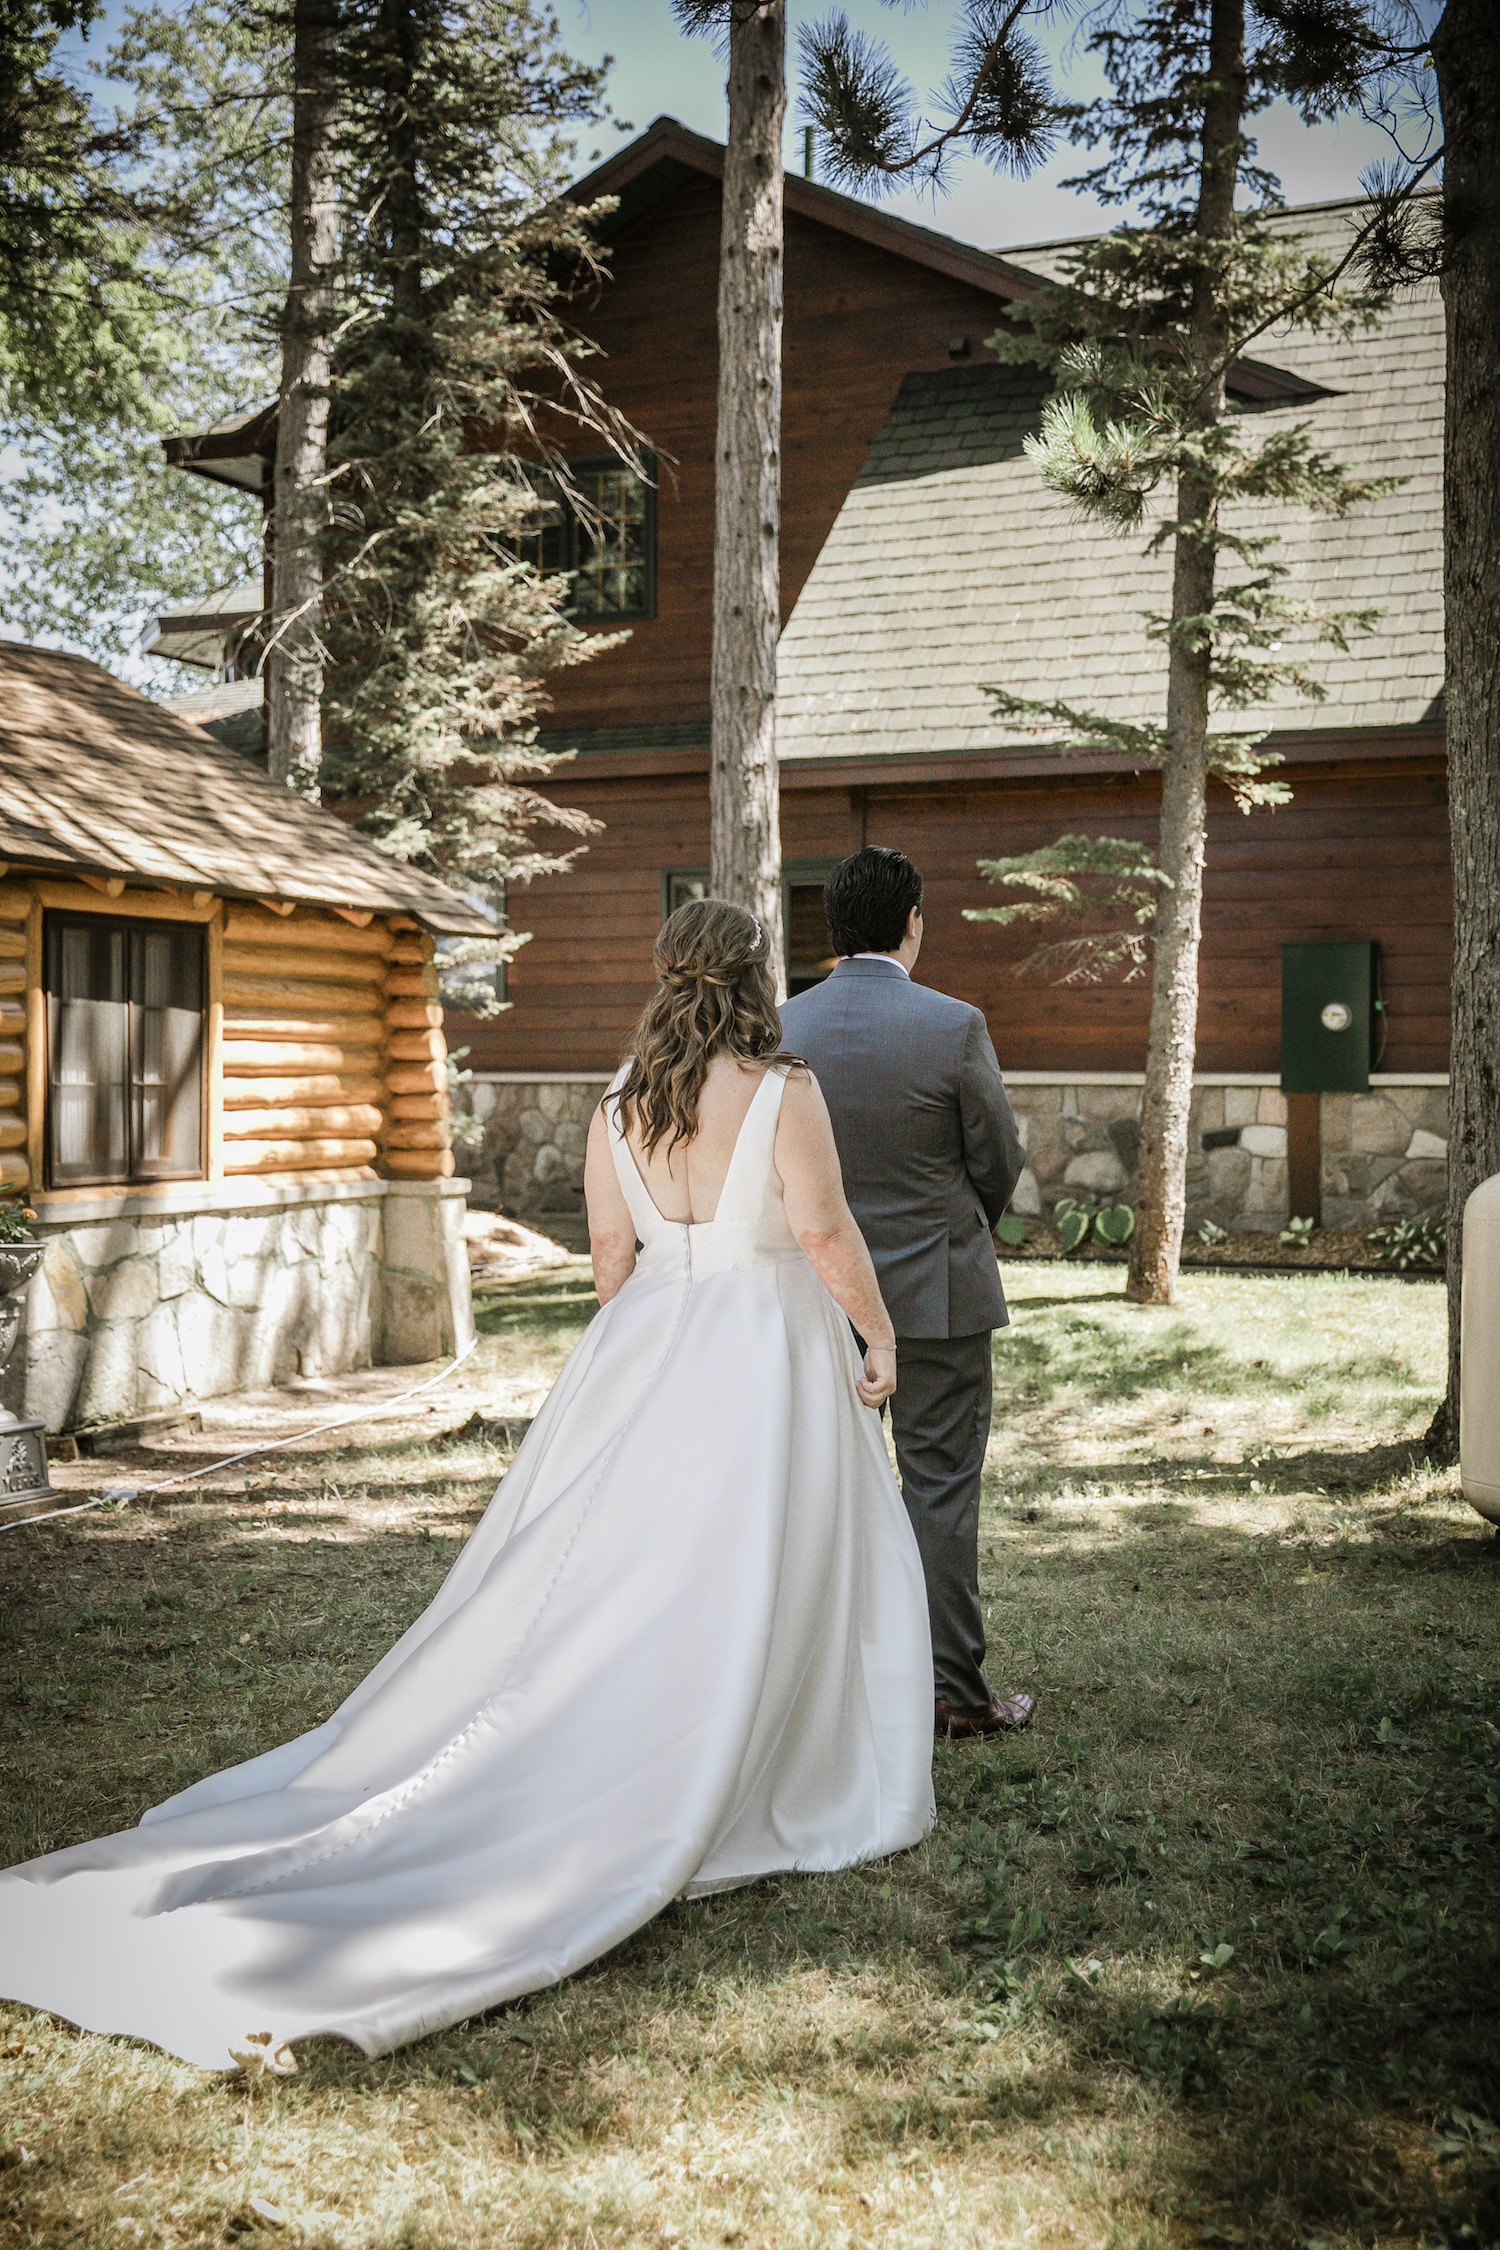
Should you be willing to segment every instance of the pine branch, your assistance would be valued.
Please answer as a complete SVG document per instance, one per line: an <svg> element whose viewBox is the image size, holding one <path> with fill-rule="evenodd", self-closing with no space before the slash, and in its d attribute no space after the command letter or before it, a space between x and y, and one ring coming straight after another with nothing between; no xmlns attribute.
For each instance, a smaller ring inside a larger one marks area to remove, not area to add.
<svg viewBox="0 0 1500 2250"><path fill-rule="evenodd" d="M964 0L952 63L940 100L948 121L930 126L884 43L852 28L842 11L801 29L804 88L801 114L817 129L829 178L853 191L880 191L911 175L935 190L943 186L953 149L963 143L998 170L1024 175L1047 156L1055 139L1052 95L1041 50L1019 28L1026 12L1046 16L1054 0Z"/></svg>
<svg viewBox="0 0 1500 2250"><path fill-rule="evenodd" d="M1124 968L1126 981L1142 973L1149 956L1149 933L1155 921L1159 893L1173 887L1146 847L1131 840L1066 834L1052 845L1028 853L978 862L979 873L992 884L1031 891L1032 897L1001 907L964 910L964 919L1007 926L1081 918L1127 910L1134 927L1079 935L1042 947L1014 967L1015 976L1038 975L1063 984L1095 982L1114 969Z"/></svg>

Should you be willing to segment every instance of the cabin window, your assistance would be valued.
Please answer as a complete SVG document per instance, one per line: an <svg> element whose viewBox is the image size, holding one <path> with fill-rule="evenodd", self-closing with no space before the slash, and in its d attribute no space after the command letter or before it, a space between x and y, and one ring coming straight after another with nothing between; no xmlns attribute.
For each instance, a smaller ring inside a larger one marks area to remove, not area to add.
<svg viewBox="0 0 1500 2250"><path fill-rule="evenodd" d="M569 463L566 480L541 474L535 479L536 499L530 525L506 542L509 551L532 563L541 575L572 574L568 613L577 618L651 617L655 608L655 488L611 455Z"/></svg>
<svg viewBox="0 0 1500 2250"><path fill-rule="evenodd" d="M204 944L200 925L49 914L45 924L44 949L48 1025L47 1172L50 1186L129 1184L202 1176Z"/></svg>
<svg viewBox="0 0 1500 2250"><path fill-rule="evenodd" d="M783 869L782 905L788 995L792 996L824 980L836 962L823 904L823 889L834 862L806 864L797 862ZM709 875L705 869L665 870L662 880L662 913L663 921L682 904L709 896Z"/></svg>

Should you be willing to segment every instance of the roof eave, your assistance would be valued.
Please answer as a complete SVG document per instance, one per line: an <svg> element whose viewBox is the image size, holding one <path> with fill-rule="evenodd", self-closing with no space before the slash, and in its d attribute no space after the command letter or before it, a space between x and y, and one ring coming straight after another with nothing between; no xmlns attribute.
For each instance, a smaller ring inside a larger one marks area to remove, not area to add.
<svg viewBox="0 0 1500 2250"><path fill-rule="evenodd" d="M0 857L9 875L53 881L86 878L120 882L132 888L182 895L200 891L229 903L253 904L272 899L281 904L338 912L405 917L435 935L483 937L497 936L496 926L473 910L462 908L441 912L408 902L387 900L377 904L366 898L291 893L285 886L254 892L229 886L171 880L119 861L87 857L64 849L52 853L7 834L4 819L0 815Z"/></svg>
<svg viewBox="0 0 1500 2250"><path fill-rule="evenodd" d="M969 284L1004 301L1032 301L1046 287L1042 279L989 253L918 225L789 171L782 180L786 210ZM569 200L582 204L619 195L657 166L673 164L722 181L725 153L722 144L689 130L673 117L661 116L638 139L566 190ZM606 240L613 228L607 219L600 231Z"/></svg>

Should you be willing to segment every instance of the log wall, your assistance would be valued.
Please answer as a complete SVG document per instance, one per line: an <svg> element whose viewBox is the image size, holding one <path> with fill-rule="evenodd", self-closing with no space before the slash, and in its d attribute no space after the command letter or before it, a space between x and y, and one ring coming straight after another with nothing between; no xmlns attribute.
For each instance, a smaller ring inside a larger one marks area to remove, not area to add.
<svg viewBox="0 0 1500 2250"><path fill-rule="evenodd" d="M378 1176L431 1178L451 1176L445 1047L432 941L403 916L360 923L305 907L283 915L268 907L232 904L224 920L222 960L224 1125L223 1166L226 1177L247 1175L358 1179Z"/></svg>
<svg viewBox="0 0 1500 2250"><path fill-rule="evenodd" d="M452 1176L446 1058L433 941L406 917L353 917L302 907L280 913L271 906L131 888L114 897L90 885L0 880L0 1192L41 1191L45 1182L46 1006L42 980L43 908L199 921L208 938L204 1060L207 1178L296 1178L305 1180L430 1179Z"/></svg>

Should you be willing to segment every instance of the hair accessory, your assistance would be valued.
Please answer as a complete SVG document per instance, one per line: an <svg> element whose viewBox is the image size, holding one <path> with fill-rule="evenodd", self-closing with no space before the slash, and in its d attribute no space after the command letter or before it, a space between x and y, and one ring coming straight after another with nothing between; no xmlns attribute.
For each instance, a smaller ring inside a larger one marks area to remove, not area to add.
<svg viewBox="0 0 1500 2250"><path fill-rule="evenodd" d="M757 917L752 917L755 929L755 944L758 951L764 940L764 935L761 922Z"/></svg>

